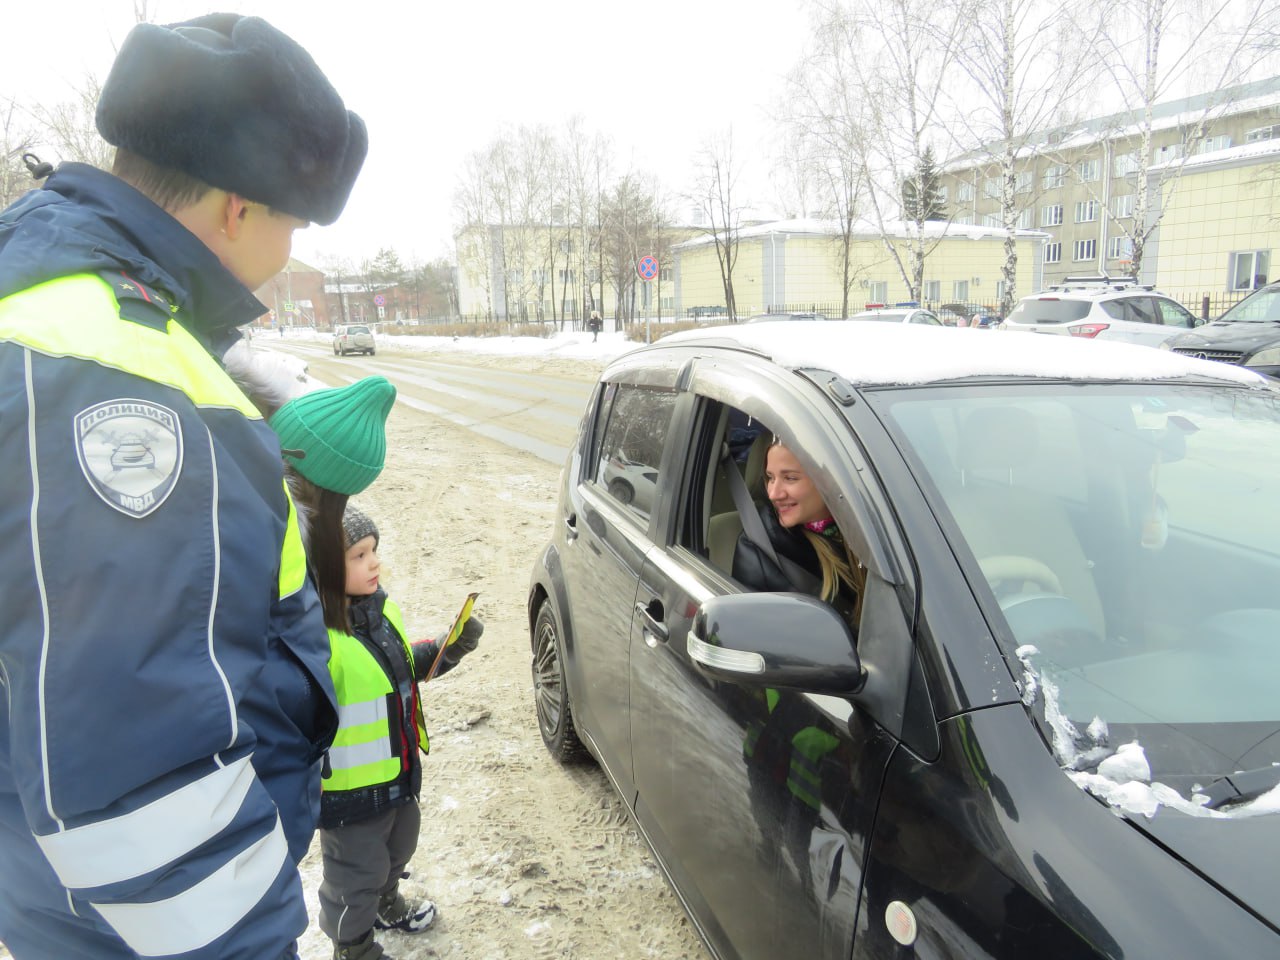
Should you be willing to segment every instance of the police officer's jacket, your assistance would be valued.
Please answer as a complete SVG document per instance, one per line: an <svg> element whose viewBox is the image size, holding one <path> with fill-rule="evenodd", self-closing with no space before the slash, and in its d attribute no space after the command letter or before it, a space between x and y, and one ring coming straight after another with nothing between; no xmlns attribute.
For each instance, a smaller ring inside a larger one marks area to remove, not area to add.
<svg viewBox="0 0 1280 960"><path fill-rule="evenodd" d="M216 361L241 325L266 311L199 240L142 195L114 177L83 165L65 163L47 182L0 214L0 606L0 936L17 957L102 958L142 956L266 958L293 956L292 943L308 923L297 865L309 846L318 813L320 760L336 725L326 632L308 579L294 508L284 487L278 440Z"/></svg>
<svg viewBox="0 0 1280 960"><path fill-rule="evenodd" d="M338 699L339 728L330 750L323 785L320 827L330 829L366 820L401 804L417 801L421 784L421 766L417 751L429 752L429 741L416 682L425 678L439 649L437 641L408 644L400 607L380 589L370 596L353 598L349 610L351 633L330 629L331 656L329 665ZM445 657L437 674L451 670L453 663Z"/></svg>

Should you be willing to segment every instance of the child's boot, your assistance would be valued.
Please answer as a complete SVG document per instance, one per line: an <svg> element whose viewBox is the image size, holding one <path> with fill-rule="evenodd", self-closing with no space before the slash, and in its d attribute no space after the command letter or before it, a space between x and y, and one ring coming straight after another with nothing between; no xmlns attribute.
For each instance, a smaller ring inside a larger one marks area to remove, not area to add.
<svg viewBox="0 0 1280 960"><path fill-rule="evenodd" d="M335 942L333 960L395 960L386 953L374 937L374 932L371 928L363 937L353 941L341 941Z"/></svg>
<svg viewBox="0 0 1280 960"><path fill-rule="evenodd" d="M422 933L432 925L436 917L436 907L431 900L423 900L416 906L412 906L396 888L380 897L375 922L376 929L393 929L412 934Z"/></svg>

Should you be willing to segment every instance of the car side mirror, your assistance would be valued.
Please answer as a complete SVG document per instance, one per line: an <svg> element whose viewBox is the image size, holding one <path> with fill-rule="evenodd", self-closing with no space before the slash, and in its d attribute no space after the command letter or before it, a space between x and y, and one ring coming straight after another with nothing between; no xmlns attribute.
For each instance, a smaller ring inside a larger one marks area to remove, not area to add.
<svg viewBox="0 0 1280 960"><path fill-rule="evenodd" d="M1209 322L1208 318L1196 316L1193 319L1193 327L1203 326Z"/></svg>
<svg viewBox="0 0 1280 960"><path fill-rule="evenodd" d="M692 623L687 642L689 656L699 670L711 678L744 685L786 688L848 697L862 689L866 679L849 625L831 605L808 595L796 593L744 593L711 598L701 605Z"/></svg>

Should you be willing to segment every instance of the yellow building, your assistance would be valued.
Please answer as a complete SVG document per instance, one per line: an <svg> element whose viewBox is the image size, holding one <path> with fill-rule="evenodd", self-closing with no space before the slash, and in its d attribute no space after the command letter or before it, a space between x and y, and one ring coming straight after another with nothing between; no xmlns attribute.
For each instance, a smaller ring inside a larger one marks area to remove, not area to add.
<svg viewBox="0 0 1280 960"><path fill-rule="evenodd" d="M836 317L842 304L842 245L839 222L807 219L758 224L740 229L733 283L738 317L745 318L758 313L817 311ZM922 303L927 306L956 302L995 305L1002 295L1005 230L932 222L925 224L926 250ZM913 299L881 231L868 222L857 226L850 253L850 312L861 310L868 304L896 304ZM674 307L677 316L714 315L725 307L725 298L714 240L706 235L674 246ZM1018 259L1015 296L1037 292L1042 286L1042 245L1046 235L1033 231L1015 231ZM914 224L887 225L892 244L904 264L910 264L909 236Z"/></svg>
<svg viewBox="0 0 1280 960"><path fill-rule="evenodd" d="M1185 303L1207 296L1244 293L1280 276L1277 259L1280 254L1280 137L1208 153L1188 159L1180 171L1165 166L1154 169L1151 199L1156 213L1163 213L1158 226L1147 246L1142 279Z"/></svg>
<svg viewBox="0 0 1280 960"><path fill-rule="evenodd" d="M1134 217L1142 112L1135 110L1085 120L1029 135L1016 161L1014 192L1019 227L1039 229L1050 235L1045 248L1045 285L1060 282L1069 275L1108 273L1121 276L1128 268ZM1280 77L1274 77L1152 106L1152 163L1170 172L1228 148L1245 147L1280 138ZM939 179L940 193L954 223L999 225L1003 185L1000 176L1001 142L986 143L945 163ZM1154 266L1153 251L1148 243L1142 260ZM1223 213L1207 211L1210 221L1223 220ZM1174 252L1166 240L1160 256ZM1198 259L1198 248L1185 254Z"/></svg>

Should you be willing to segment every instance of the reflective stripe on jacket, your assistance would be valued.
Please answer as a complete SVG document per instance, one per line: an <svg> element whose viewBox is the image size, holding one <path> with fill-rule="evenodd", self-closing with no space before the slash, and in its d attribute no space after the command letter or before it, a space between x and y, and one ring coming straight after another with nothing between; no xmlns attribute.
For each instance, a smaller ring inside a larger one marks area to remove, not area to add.
<svg viewBox="0 0 1280 960"><path fill-rule="evenodd" d="M278 957L307 924L296 866L311 842L318 805L318 761L333 726L324 626L308 580L295 511L282 482L278 443L256 409L167 305L127 320L113 286L97 274L78 274L43 283L0 300L0 547L5 576L0 587L0 695L0 828L9 838L0 890L0 939L9 914L39 915L46 956Z"/></svg>

